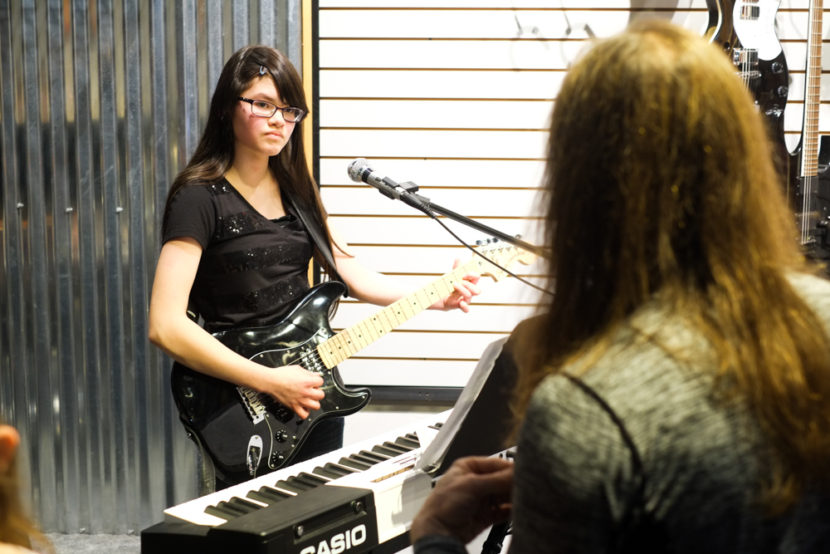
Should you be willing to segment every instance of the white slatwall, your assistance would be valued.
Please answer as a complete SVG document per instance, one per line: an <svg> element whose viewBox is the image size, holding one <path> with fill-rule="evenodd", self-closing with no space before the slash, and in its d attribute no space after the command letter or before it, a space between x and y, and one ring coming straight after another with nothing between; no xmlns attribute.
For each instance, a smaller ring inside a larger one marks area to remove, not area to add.
<svg viewBox="0 0 830 554"><path fill-rule="evenodd" d="M589 36L606 36L622 30L633 18L661 17L703 34L710 18L706 0L467 0L445 1L319 0L319 68L320 178L324 202L338 228L368 265L382 272L400 275L415 286L448 271L454 258L468 259L464 249L437 224L406 205L387 199L369 186L350 182L346 166L357 157L367 158L374 169L398 181L413 181L421 187L420 193L440 205L508 233L532 239L534 232L534 202L541 177L549 114L567 67ZM346 382L368 384L463 386L483 347L510 331L517 322L531 314L539 295L513 278L495 282L485 278L483 291L470 314L426 312L340 365ZM791 81L785 125L791 147L799 138L803 96L808 0L784 0L777 9L777 34L787 57ZM346 300L332 322L335 328L343 328L376 311L376 307ZM484 238L480 232L448 222L467 241ZM538 281L538 266L520 266L519 273ZM823 133L830 123L827 105L821 107Z"/></svg>

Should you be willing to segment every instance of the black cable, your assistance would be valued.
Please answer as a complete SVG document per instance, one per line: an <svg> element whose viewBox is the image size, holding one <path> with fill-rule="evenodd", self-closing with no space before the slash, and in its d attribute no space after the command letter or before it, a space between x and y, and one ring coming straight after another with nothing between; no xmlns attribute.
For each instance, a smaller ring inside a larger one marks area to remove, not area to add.
<svg viewBox="0 0 830 554"><path fill-rule="evenodd" d="M502 549L504 540L506 536L510 532L511 524L509 520L492 526L487 538L483 544L482 550L482 554L499 554Z"/></svg>
<svg viewBox="0 0 830 554"><path fill-rule="evenodd" d="M442 226L442 227L460 243L477 255L514 278L544 294L553 295L553 293L517 275L508 269L493 261L473 247L467 243L431 212L424 212L429 216Z"/></svg>

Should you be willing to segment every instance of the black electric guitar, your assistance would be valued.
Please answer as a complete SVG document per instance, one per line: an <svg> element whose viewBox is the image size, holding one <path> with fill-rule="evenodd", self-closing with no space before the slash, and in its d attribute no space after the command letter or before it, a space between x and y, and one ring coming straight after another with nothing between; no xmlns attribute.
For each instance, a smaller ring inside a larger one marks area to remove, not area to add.
<svg viewBox="0 0 830 554"><path fill-rule="evenodd" d="M787 175L790 155L786 146L784 130L784 115L789 89L789 75L786 59L775 29L775 18L780 4L779 0L706 0L709 11L709 23L705 36L713 43L721 46L736 66L738 74L752 94L760 111L764 115L775 150L775 163L783 182Z"/></svg>
<svg viewBox="0 0 830 554"><path fill-rule="evenodd" d="M496 281L507 273L503 270L515 261L529 264L535 255L511 246L487 247L483 253L487 257L473 256L469 261L415 292L335 335L330 328L328 317L335 302L346 289L340 282L330 281L313 287L279 323L270 326L233 329L214 334L221 342L236 352L267 367L277 367L295 364L320 374L324 378L322 406L303 421L290 409L267 395L202 374L177 363L173 367L171 379L173 395L183 424L209 455L219 476L227 480L242 481L276 469L288 463L314 427L326 418L354 413L369 403L370 391L364 388L348 389L341 380L336 365L407 321L453 291L455 284L471 273L491 276Z"/></svg>
<svg viewBox="0 0 830 554"><path fill-rule="evenodd" d="M826 260L828 256L827 233L827 222L830 215L830 197L824 189L828 187L826 179L819 175L819 123L823 0L811 0L809 8L809 22L808 26L804 108L801 139L793 156L787 193L796 215L801 243L809 258Z"/></svg>

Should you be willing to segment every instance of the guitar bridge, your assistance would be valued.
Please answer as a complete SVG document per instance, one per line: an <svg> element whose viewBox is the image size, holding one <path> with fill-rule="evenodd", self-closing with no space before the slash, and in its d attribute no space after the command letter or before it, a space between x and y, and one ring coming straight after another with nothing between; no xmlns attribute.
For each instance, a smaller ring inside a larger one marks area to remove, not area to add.
<svg viewBox="0 0 830 554"><path fill-rule="evenodd" d="M237 386L236 388L242 399L242 403L246 410L254 425L258 424L265 419L265 413L266 409L260 397L260 394L254 390L247 387Z"/></svg>

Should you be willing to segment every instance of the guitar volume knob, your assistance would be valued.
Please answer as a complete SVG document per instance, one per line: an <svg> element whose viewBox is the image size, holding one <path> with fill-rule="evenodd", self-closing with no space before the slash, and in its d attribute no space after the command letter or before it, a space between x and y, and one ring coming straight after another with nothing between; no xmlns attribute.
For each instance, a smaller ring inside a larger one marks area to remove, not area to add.
<svg viewBox="0 0 830 554"><path fill-rule="evenodd" d="M274 438L276 441L281 443L284 442L288 439L288 434L285 430L281 430L277 432L276 432L274 436Z"/></svg>
<svg viewBox="0 0 830 554"><path fill-rule="evenodd" d="M779 97L783 98L787 97L788 93L788 86L784 85L782 85L776 88L776 92Z"/></svg>
<svg viewBox="0 0 830 554"><path fill-rule="evenodd" d="M771 66L771 69L773 73L778 74L782 73L784 70L783 64L780 62L773 62Z"/></svg>

